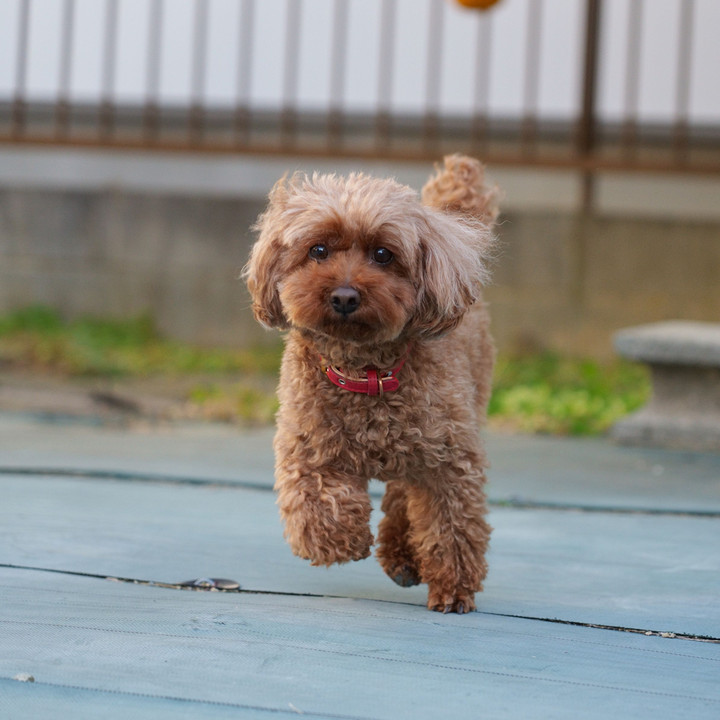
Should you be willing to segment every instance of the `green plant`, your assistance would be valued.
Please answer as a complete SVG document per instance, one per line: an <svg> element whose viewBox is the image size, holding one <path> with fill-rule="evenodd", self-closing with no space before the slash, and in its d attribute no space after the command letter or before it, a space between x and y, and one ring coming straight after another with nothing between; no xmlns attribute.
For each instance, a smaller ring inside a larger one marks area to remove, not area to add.
<svg viewBox="0 0 720 720"><path fill-rule="evenodd" d="M23 308L0 318L0 338L15 333L27 332L54 333L60 330L63 324L59 314L50 308L43 306L33 306Z"/></svg>
<svg viewBox="0 0 720 720"><path fill-rule="evenodd" d="M278 405L274 389L257 383L251 383L249 379L225 387L215 384L205 384L197 386L190 391L187 399L195 408L195 414L205 419L254 425L265 425L273 422Z"/></svg>
<svg viewBox="0 0 720 720"><path fill-rule="evenodd" d="M151 317L144 315L125 320L90 318L65 321L53 310L40 306L24 309L0 318L0 361L7 367L74 376L130 376L159 374L278 373L281 352L280 342L271 346L240 350L216 348L207 349L164 339L160 336Z"/></svg>
<svg viewBox="0 0 720 720"><path fill-rule="evenodd" d="M577 435L599 434L608 429L616 420L641 406L647 399L650 389L648 373L644 368L624 361L601 363L592 360L567 358L548 353L526 357L499 357L496 368L494 386L489 408L491 422L519 431Z"/></svg>

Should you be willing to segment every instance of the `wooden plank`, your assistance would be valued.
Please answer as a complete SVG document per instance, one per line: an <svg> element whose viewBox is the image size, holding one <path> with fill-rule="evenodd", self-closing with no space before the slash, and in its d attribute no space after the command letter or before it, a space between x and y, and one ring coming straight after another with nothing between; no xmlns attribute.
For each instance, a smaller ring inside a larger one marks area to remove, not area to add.
<svg viewBox="0 0 720 720"><path fill-rule="evenodd" d="M200 424L152 425L129 428L115 428L63 421L52 423L0 413L0 467L87 469L161 475L259 483L272 488L274 463L271 444L274 430L270 428L246 431L227 425Z"/></svg>
<svg viewBox="0 0 720 720"><path fill-rule="evenodd" d="M720 661L720 645L557 625L476 613L465 617L436 615L417 608L369 601L190 592L5 569L0 571L0 649L0 714L5 717L32 717L49 708L52 717L90 717L93 708L103 707L101 717L114 718L133 710L140 717L187 717L191 711L203 717L252 716L304 714L310 717L351 718L522 717L545 718L716 718L720 709L717 675ZM11 681L19 673L33 674L34 684Z"/></svg>
<svg viewBox="0 0 720 720"><path fill-rule="evenodd" d="M608 508L678 512L720 512L720 454L687 452L657 449L620 447L602 438L585 439L491 434L488 438L488 455L491 461L489 489L490 496L497 501L517 500L594 508Z"/></svg>
<svg viewBox="0 0 720 720"><path fill-rule="evenodd" d="M328 569L313 568L293 556L284 542L272 492L234 487L221 487L0 475L0 491L5 500L0 510L0 563L99 574L171 583L199 577L228 577L248 589L374 599L423 605L426 588L401 589L385 576L374 559ZM720 637L720 614L716 610L720 592L720 518L710 518L494 508L489 519L495 528L490 557L491 571L479 607L487 612Z"/></svg>
<svg viewBox="0 0 720 720"><path fill-rule="evenodd" d="M658 510L673 512L720 512L720 455L617 447L607 441L491 434L486 438L491 466L489 473L489 495L494 502L532 502L595 508ZM0 467L88 469L257 484L271 487L273 482L272 428L246 431L223 425L181 425L125 429L43 423L0 414Z"/></svg>
<svg viewBox="0 0 720 720"><path fill-rule="evenodd" d="M491 571L478 613L463 617L438 615L424 610L425 588L400 589L387 579L373 559L330 570L316 569L293 557L285 544L271 491L270 431L249 434L209 427L153 428L138 432L13 422L0 418L0 604L0 716L146 717L150 718L295 716L342 718L531 717L716 718L720 710L720 644L590 627L595 624L720 637L720 520L715 512L720 461L708 456L620 450L601 442L489 437L494 466L490 491L496 499L588 508L592 512L494 506ZM270 592L211 593L186 591L6 567L11 564L173 582L204 576L235 578L247 589ZM137 474L128 480L8 473L11 463ZM220 481L219 485L176 481L180 477ZM22 672L34 675L34 684L12 680ZM168 482L140 480L149 470ZM708 510L705 516L678 513Z"/></svg>

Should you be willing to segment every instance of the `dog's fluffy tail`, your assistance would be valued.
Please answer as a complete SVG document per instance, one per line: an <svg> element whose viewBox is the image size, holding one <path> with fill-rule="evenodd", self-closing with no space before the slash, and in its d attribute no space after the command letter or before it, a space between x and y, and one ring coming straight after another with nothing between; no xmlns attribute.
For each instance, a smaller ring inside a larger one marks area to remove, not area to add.
<svg viewBox="0 0 720 720"><path fill-rule="evenodd" d="M482 222L489 227L493 226L499 213L500 192L496 186L489 187L485 185L484 166L476 159L458 154L454 154L444 157L444 167L436 166L436 173L430 177L422 190L422 200L424 204L446 212L452 212L468 215Z"/></svg>

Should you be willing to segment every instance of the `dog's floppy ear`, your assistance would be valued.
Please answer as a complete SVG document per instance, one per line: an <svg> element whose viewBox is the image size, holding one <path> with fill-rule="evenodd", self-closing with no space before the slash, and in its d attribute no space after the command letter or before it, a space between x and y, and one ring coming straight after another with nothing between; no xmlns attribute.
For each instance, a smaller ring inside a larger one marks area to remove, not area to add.
<svg viewBox="0 0 720 720"><path fill-rule="evenodd" d="M287 320L284 315L279 295L279 285L283 276L283 249L281 240L283 228L281 217L287 202L288 192L285 176L275 184L269 195L269 203L267 208L259 217L252 229L260 234L252 249L249 260L243 272L253 303L253 310L255 317L260 323L269 328L287 328Z"/></svg>
<svg viewBox="0 0 720 720"><path fill-rule="evenodd" d="M414 329L426 336L439 335L452 329L458 324L468 309L479 297L482 284L488 279L487 261L492 240L491 230L485 223L473 218L442 213L432 208L424 208L417 227L420 246L420 285L417 311L413 323Z"/></svg>

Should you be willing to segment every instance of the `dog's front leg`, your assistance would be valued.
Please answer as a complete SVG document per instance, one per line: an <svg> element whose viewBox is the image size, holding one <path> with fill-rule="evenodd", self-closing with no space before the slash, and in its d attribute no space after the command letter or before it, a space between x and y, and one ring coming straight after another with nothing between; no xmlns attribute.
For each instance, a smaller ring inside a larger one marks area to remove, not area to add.
<svg viewBox="0 0 720 720"><path fill-rule="evenodd" d="M419 565L421 581L428 584L428 608L435 611L464 613L475 609L474 593L480 591L487 571L485 556L491 529L485 519L486 507L482 486L484 478L481 470L461 471L456 467L439 468L435 480L426 484L413 483L407 487L407 514L410 525L410 536Z"/></svg>
<svg viewBox="0 0 720 720"><path fill-rule="evenodd" d="M284 531L285 537L295 554L317 566L363 559L370 555L373 538L369 525L371 506L367 491L367 482L349 476L332 467L318 467L302 462L297 453L290 452L285 456L278 457L275 488L277 492L277 501L285 527Z"/></svg>

